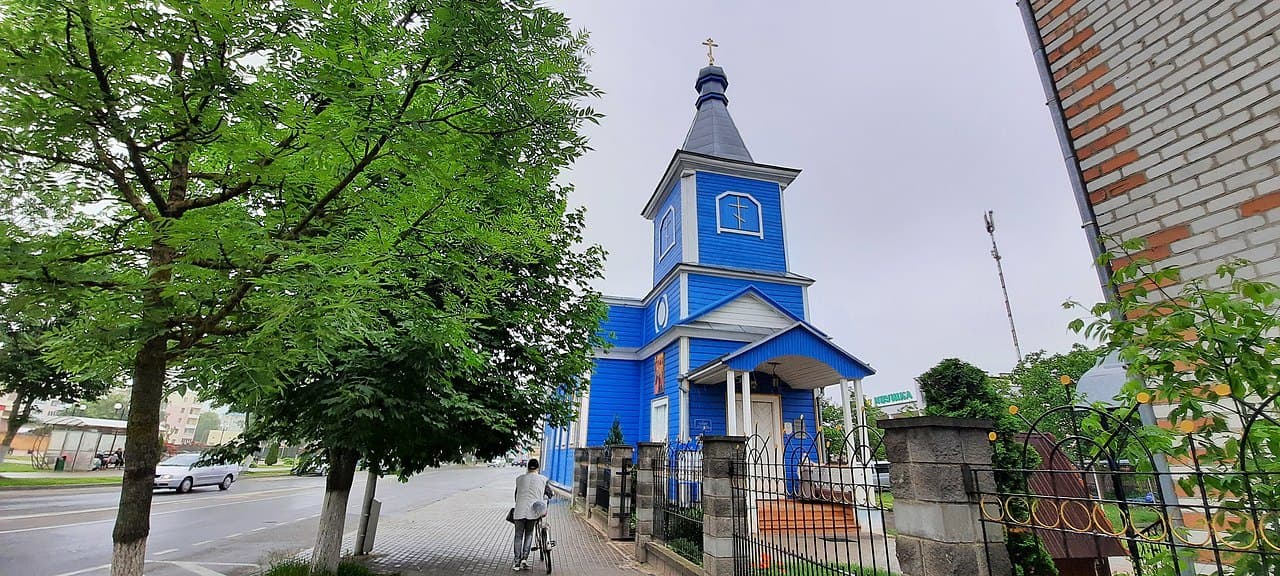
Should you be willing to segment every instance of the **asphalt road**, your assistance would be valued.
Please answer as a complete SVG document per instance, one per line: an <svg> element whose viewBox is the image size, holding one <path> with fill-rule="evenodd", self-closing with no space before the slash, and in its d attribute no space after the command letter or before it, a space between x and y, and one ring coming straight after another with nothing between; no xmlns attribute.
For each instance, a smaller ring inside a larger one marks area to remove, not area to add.
<svg viewBox="0 0 1280 576"><path fill-rule="evenodd" d="M321 477L278 477L238 481L225 493L214 487L199 488L187 495L158 490L153 501L151 532L147 549L147 576L239 576L256 572L257 567L274 559L291 556L313 545L325 483ZM0 576L100 576L109 574L111 535L120 489L112 488L0 491ZM510 468L445 467L426 471L405 483L383 478L378 484L377 497L382 501L382 517L390 518L501 477L513 476ZM346 530L355 531L365 479L359 473L348 508Z"/></svg>

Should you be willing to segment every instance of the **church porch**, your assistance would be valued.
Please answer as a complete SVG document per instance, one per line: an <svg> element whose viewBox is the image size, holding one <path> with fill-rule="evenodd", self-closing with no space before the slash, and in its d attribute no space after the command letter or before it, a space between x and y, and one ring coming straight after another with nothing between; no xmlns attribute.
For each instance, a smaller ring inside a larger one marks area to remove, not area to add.
<svg viewBox="0 0 1280 576"><path fill-rule="evenodd" d="M752 532L837 533L873 529L866 521L879 498L864 426L853 426L864 418L850 409L850 403L860 407L862 396L861 379L874 371L803 322L726 355L689 372L690 388L722 389L725 433L748 437L747 465L738 478L749 495L747 515ZM854 455L853 463L831 461L820 428L818 398L828 386L839 386L844 403L844 430L858 430L860 434L837 440L846 444L840 452Z"/></svg>

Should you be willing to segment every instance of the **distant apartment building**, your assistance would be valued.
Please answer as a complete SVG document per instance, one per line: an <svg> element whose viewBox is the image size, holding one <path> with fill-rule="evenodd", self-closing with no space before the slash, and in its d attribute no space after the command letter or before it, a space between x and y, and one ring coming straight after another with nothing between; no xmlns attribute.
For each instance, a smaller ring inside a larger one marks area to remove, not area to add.
<svg viewBox="0 0 1280 576"><path fill-rule="evenodd" d="M1224 260L1237 257L1254 262L1244 273L1257 279L1280 280L1280 4L1274 0L1130 0L1020 0L1019 5L1035 55L1083 221L1096 252L1098 236L1146 239L1145 257L1161 265L1178 265L1184 281L1203 277L1211 285L1223 282L1212 274ZM1098 270L1104 283L1109 270Z"/></svg>
<svg viewBox="0 0 1280 576"><path fill-rule="evenodd" d="M189 391L183 394L173 393L168 396L162 406L161 432L166 442L177 445L185 445L194 443L196 430L200 415L205 409L195 392Z"/></svg>

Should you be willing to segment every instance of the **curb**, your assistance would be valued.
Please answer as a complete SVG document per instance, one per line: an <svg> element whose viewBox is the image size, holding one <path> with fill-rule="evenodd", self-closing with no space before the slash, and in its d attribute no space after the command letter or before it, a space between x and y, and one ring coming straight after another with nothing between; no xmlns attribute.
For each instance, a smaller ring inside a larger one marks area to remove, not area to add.
<svg viewBox="0 0 1280 576"><path fill-rule="evenodd" d="M0 492L15 491L44 490L76 489L95 488L118 488L120 484L97 483L99 484L65 484L43 485L19 486L8 486L0 487Z"/></svg>

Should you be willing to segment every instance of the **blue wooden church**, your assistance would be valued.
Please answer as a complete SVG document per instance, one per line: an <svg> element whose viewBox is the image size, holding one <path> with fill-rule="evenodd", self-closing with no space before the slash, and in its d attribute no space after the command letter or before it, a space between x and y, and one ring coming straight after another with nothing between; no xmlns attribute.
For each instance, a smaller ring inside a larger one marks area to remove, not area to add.
<svg viewBox="0 0 1280 576"><path fill-rule="evenodd" d="M627 442L688 440L701 435L758 434L781 446L782 437L802 427L815 431L818 398L828 386L839 385L845 402L845 430L851 429L848 408L851 384L860 392L860 380L875 371L839 347L809 321L807 289L815 280L790 272L785 225L785 190L801 171L754 161L728 112L727 78L722 67L710 65L700 70L696 82L696 114L682 147L675 152L641 214L653 224L653 284L643 298L607 297L608 317L600 327L613 346L598 352L588 392L581 396L578 420L567 428L546 428L543 444L544 471L556 484L572 485L573 448L602 444L616 418Z"/></svg>

